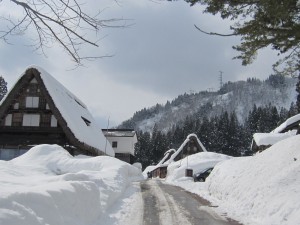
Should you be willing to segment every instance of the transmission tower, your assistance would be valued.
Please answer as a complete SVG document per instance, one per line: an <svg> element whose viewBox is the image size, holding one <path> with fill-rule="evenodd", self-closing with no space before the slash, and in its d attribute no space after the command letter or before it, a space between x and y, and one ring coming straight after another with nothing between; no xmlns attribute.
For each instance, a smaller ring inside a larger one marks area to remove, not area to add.
<svg viewBox="0 0 300 225"><path fill-rule="evenodd" d="M219 76L220 88L221 89L223 85L223 73L225 72L222 71L218 71L220 72Z"/></svg>

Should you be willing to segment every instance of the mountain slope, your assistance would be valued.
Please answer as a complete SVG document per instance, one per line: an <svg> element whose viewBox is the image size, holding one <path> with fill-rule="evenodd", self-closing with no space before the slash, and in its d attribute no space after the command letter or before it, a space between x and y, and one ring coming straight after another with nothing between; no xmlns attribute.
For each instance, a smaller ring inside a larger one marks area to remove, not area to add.
<svg viewBox="0 0 300 225"><path fill-rule="evenodd" d="M245 81L229 82L224 84L222 88L217 92L213 92L203 91L198 93L184 94L179 96L171 102L168 101L165 105L157 105L147 109L145 108L135 113L132 118L122 123L118 128L133 128L137 130L147 131L151 131L156 123L158 130L168 131L173 125L182 123L187 116L195 116L200 118L204 116L210 117L218 115L223 111L227 111L230 112L235 111L240 122L244 122L250 110L252 110L254 105L259 106L264 106L270 104L275 106L279 109L283 107L287 109L290 107L291 103L296 101L296 93L295 88L296 80L293 78L289 78L278 75L271 75L267 80L263 81L254 78L248 79Z"/></svg>

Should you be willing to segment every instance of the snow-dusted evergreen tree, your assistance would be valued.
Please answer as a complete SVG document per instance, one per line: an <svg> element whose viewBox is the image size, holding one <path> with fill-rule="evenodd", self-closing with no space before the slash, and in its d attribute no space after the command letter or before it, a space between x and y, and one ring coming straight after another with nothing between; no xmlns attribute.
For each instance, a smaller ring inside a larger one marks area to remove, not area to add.
<svg viewBox="0 0 300 225"><path fill-rule="evenodd" d="M166 136L159 130L158 130L156 125L155 125L152 132L151 141L151 164L156 164L162 159L164 154L168 149L168 144L166 141Z"/></svg>
<svg viewBox="0 0 300 225"><path fill-rule="evenodd" d="M227 154L228 143L227 140L227 129L229 124L229 120L227 110L225 113L221 114L222 115L218 118L216 118L217 124L216 131L216 135L214 140L216 144L215 149L216 149L215 151L220 153Z"/></svg>
<svg viewBox="0 0 300 225"><path fill-rule="evenodd" d="M280 118L279 123L279 124L283 123L288 117L288 110L285 108L281 107L279 114L279 120Z"/></svg>
<svg viewBox="0 0 300 225"><path fill-rule="evenodd" d="M150 134L151 133L147 132L140 131L137 133L138 141L135 146L135 153L136 161L141 163L144 169L149 165L151 164L151 160L150 155L151 151L150 147L151 141Z"/></svg>
<svg viewBox="0 0 300 225"><path fill-rule="evenodd" d="M5 95L6 95L7 91L7 83L1 75L0 77L0 102Z"/></svg>
<svg viewBox="0 0 300 225"><path fill-rule="evenodd" d="M254 104L253 109L249 112L248 117L245 124L246 124L247 129L248 129L250 134L254 134L258 129L258 125L259 117L256 104Z"/></svg>
<svg viewBox="0 0 300 225"><path fill-rule="evenodd" d="M212 121L211 123L207 117L203 117L198 126L199 126L199 128L196 133L199 138L203 144L206 148L210 148L211 145L213 141L212 139L215 127L214 129L214 127Z"/></svg>
<svg viewBox="0 0 300 225"><path fill-rule="evenodd" d="M290 106L290 108L288 112L288 118L293 116L299 113L298 112L297 106L293 101Z"/></svg>
<svg viewBox="0 0 300 225"><path fill-rule="evenodd" d="M286 119L286 118L281 119L279 115L278 111L276 107L270 104L268 105L263 107L259 107L257 108L254 104L253 110L249 112L249 115L247 120L245 124L246 128L249 129L249 133L253 135L255 133L259 132L263 132L267 133L271 131L277 127L280 123Z"/></svg>
<svg viewBox="0 0 300 225"><path fill-rule="evenodd" d="M243 150L242 141L243 137L241 132L243 129L239 124L237 117L235 112L232 112L229 118L228 131L228 155L236 156L240 156L241 154L240 152L242 148Z"/></svg>

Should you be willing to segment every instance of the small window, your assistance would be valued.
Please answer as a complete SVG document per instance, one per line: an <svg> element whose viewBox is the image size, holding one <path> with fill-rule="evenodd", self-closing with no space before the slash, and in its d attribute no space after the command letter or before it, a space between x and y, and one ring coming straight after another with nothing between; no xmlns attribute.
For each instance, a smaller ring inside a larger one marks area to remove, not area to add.
<svg viewBox="0 0 300 225"><path fill-rule="evenodd" d="M33 78L30 82L30 83L35 84L37 84L38 83L36 79L37 78Z"/></svg>
<svg viewBox="0 0 300 225"><path fill-rule="evenodd" d="M5 126L12 126L12 114L7 114L6 118L5 119Z"/></svg>
<svg viewBox="0 0 300 225"><path fill-rule="evenodd" d="M38 127L40 124L40 115L38 114L24 114L23 119L23 126L25 126Z"/></svg>
<svg viewBox="0 0 300 225"><path fill-rule="evenodd" d="M90 126L91 122L92 121L90 121L85 118L81 116L81 117L87 126Z"/></svg>
<svg viewBox="0 0 300 225"><path fill-rule="evenodd" d="M26 108L38 108L39 104L39 97L26 97Z"/></svg>
<svg viewBox="0 0 300 225"><path fill-rule="evenodd" d="M16 102L13 107L15 109L19 109L19 104L20 103Z"/></svg>
<svg viewBox="0 0 300 225"><path fill-rule="evenodd" d="M57 127L57 120L54 115L51 115L51 127Z"/></svg>
<svg viewBox="0 0 300 225"><path fill-rule="evenodd" d="M112 143L112 147L115 148L117 148L118 143L116 142L118 141L113 141Z"/></svg>

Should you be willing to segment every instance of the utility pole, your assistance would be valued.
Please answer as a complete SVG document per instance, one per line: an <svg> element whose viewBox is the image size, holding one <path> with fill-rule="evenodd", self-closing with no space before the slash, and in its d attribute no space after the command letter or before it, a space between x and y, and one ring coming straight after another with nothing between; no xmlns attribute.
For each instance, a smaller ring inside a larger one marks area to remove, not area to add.
<svg viewBox="0 0 300 225"><path fill-rule="evenodd" d="M108 117L107 130L107 136L108 134L109 122L110 116ZM104 138L106 138L105 147L105 155L106 155L107 141L107 137Z"/></svg>

